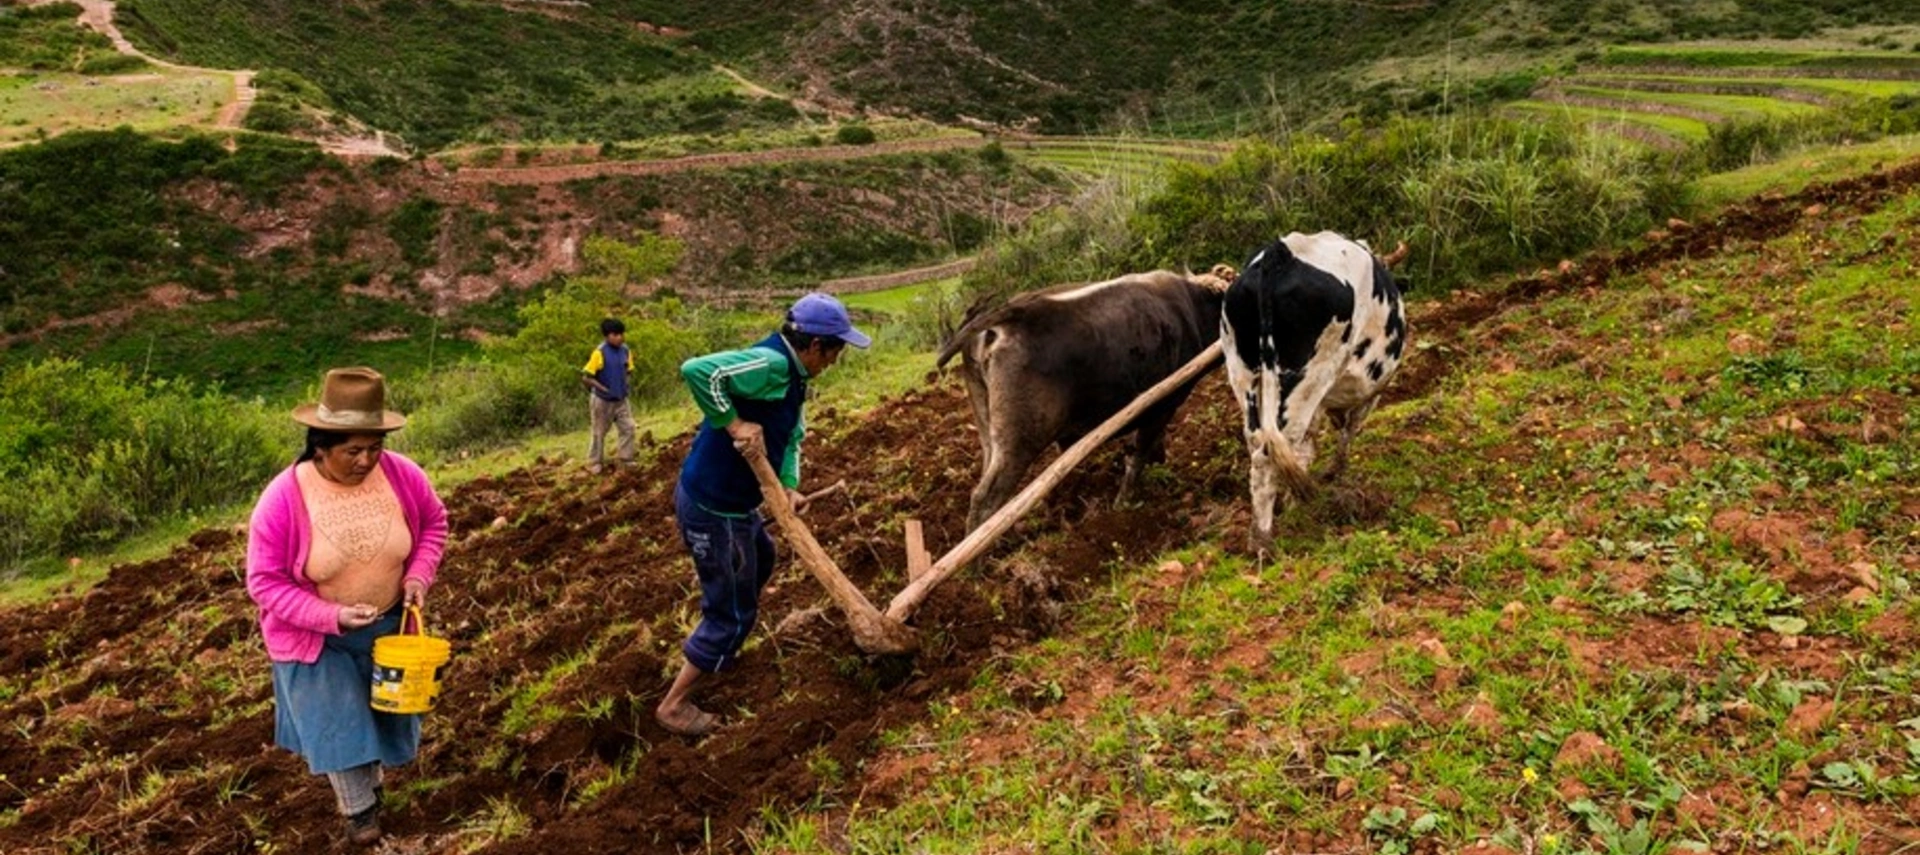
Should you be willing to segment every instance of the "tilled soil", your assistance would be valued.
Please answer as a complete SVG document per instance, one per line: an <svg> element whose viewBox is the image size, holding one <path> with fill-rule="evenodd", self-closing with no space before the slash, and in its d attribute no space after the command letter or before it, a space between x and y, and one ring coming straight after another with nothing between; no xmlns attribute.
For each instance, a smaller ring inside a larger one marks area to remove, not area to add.
<svg viewBox="0 0 1920 855"><path fill-rule="evenodd" d="M915 619L926 647L913 658L860 654L817 585L788 560L763 602L762 625L738 669L711 681L696 700L728 721L718 733L698 742L667 735L650 714L679 660L678 643L698 616L692 570L672 523L671 490L688 438L646 443L640 468L593 478L576 466L552 461L450 490L451 543L430 603L430 628L456 646L438 709L429 717L420 760L389 775L388 851L450 853L486 843L486 853L740 851L765 812L809 802L831 777L856 776L884 731L927 716L930 701L965 687L986 663L1055 633L1119 562L1137 562L1243 519L1243 465L1223 379L1214 374L1172 428L1166 479L1151 479L1140 502L1116 509L1118 451L1100 452L984 559L933 593ZM87 593L0 614L0 816L0 852L344 852L326 784L273 745L268 667L243 583L243 532L207 529L163 559L118 567ZM845 478L850 488L807 511L813 534L881 607L903 584L902 520L921 519L935 553L960 541L979 449L957 382L931 377L925 386L856 417L815 402L805 469L810 489ZM1815 210L1870 210L1920 177L1919 161L1888 172L1744 204L1711 223L1677 226L1628 254L1591 258L1482 291L1418 300L1411 309L1415 340L1447 345L1415 353L1388 392L1399 401L1431 394L1452 367L1442 353L1471 352L1476 325L1506 307L1566 290L1604 287L1612 274L1784 234Z"/></svg>

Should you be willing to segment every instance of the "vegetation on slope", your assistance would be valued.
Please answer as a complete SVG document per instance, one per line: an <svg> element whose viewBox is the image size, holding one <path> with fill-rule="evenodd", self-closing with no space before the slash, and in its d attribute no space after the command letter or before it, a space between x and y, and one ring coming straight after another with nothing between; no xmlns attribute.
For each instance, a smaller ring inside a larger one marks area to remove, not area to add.
<svg viewBox="0 0 1920 855"><path fill-rule="evenodd" d="M1056 198L1059 179L969 152L911 154L832 162L576 181L546 188L470 185L395 159L353 168L304 146L249 136L231 154L208 138L164 143L124 132L71 134L43 145L0 154L0 339L11 356L83 355L161 376L218 380L231 392L285 397L344 354L397 371L472 354L478 334L511 332L515 304L577 263L575 247L596 236L632 243L672 220L689 224L684 266L632 286L724 301L733 295L800 291L824 279L941 260L971 251L993 233Z"/></svg>
<svg viewBox="0 0 1920 855"><path fill-rule="evenodd" d="M458 140L481 141L505 139L618 140L670 133L709 132L795 123L801 116L787 101L742 97L733 81L663 37L643 32L618 1L542 8L506 4L407 0L367 4L336 4L278 0L241 4L201 0L135 0L118 4L118 21L129 36L153 53L196 65L289 70L320 86L341 109L420 148L434 149Z"/></svg>
<svg viewBox="0 0 1920 855"><path fill-rule="evenodd" d="M656 134L789 125L802 120L786 102L744 99L710 63L735 64L839 106L911 113L947 122L971 119L1053 133L1145 126L1228 133L1249 128L1285 128L1359 101L1362 111L1442 110L1525 93L1542 72L1611 44L1705 38L1796 37L1830 26L1920 23L1912 4L1842 0L1790 4L1753 0L1717 4L1488 0L1449 4L1331 4L1309 0L1134 5L1125 16L1094 0L1062 0L1045 4L968 2L836 4L807 0L767 3L724 0L695 4L621 0L565 7L396 0L375 4L310 4L283 0L237 5L204 0L132 0L120 5L123 28L153 52L211 66L287 69L315 82L345 111L429 149L458 140L551 139L625 140Z"/></svg>
<svg viewBox="0 0 1920 855"><path fill-rule="evenodd" d="M967 692L929 701L926 719L887 734L862 775L829 776L805 810L769 813L753 852L1078 851L1478 853L1907 852L1920 803L1920 677L1912 647L1920 632L1920 467L1920 305L1911 289L1886 288L1920 264L1920 160L1874 176L1744 205L1616 256L1579 257L1570 269L1410 306L1414 353L1360 440L1366 449L1344 481L1284 515L1278 560L1262 566L1237 552L1248 521L1244 493L1227 506L1191 501L1215 484L1206 465L1160 473L1190 497L1171 505L1195 532L1190 543L1155 556L1113 552L1115 571L1059 637L1001 655ZM1244 490L1244 454L1222 433L1221 459ZM1004 565L1017 575L1032 564L1018 554Z"/></svg>
<svg viewBox="0 0 1920 855"><path fill-rule="evenodd" d="M72 2L55 2L27 7L0 4L0 68L77 72L84 74L113 74L146 67L142 59L120 55L106 37L77 23L82 9Z"/></svg>
<svg viewBox="0 0 1920 855"><path fill-rule="evenodd" d="M293 444L293 430L256 402L244 402L187 381L150 380L120 367L89 367L68 359L10 366L0 377L0 567L12 568L32 556L69 554L151 526L169 517L240 501L254 494Z"/></svg>

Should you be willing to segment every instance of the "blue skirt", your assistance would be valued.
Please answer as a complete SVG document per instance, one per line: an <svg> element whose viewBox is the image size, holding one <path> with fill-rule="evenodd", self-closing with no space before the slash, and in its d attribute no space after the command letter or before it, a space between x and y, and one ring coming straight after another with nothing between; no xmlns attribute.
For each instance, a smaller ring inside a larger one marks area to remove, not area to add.
<svg viewBox="0 0 1920 855"><path fill-rule="evenodd" d="M275 744L302 756L315 774L345 771L374 762L394 767L411 761L417 754L420 736L420 715L379 712L371 708L372 649L375 638L397 632L403 610L397 606L371 625L345 634L328 636L315 663L272 662L272 675L276 706Z"/></svg>

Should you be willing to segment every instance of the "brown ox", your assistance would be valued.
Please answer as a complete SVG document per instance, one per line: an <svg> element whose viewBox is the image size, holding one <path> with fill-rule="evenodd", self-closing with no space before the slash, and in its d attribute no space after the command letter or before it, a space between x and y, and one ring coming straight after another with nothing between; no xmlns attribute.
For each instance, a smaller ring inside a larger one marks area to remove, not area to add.
<svg viewBox="0 0 1920 855"><path fill-rule="evenodd" d="M1219 336L1224 281L1215 274L1192 276L1165 271L1128 275L1104 282L1061 285L1017 296L996 309L972 316L949 340L937 357L937 368L959 353L982 447L983 471L971 498L969 528L977 527L1011 497L1030 465L1050 446L1068 447L1210 346ZM1123 431L1135 435L1118 498L1124 502L1144 465L1164 461L1164 429L1200 378L1196 378L1142 414Z"/></svg>

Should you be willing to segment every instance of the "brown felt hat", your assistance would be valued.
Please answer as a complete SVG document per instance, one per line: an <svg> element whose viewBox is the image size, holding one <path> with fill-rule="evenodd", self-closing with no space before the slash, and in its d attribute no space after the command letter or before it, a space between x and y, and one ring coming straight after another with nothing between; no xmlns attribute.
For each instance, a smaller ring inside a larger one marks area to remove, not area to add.
<svg viewBox="0 0 1920 855"><path fill-rule="evenodd" d="M384 378L379 372L367 367L333 368L326 373L318 403L297 406L292 412L292 418L297 422L311 427L340 432L389 432L403 427L407 421L404 415L384 408Z"/></svg>

